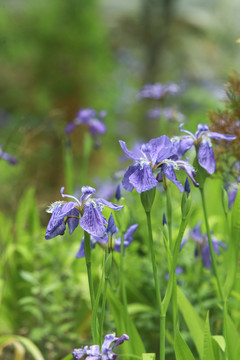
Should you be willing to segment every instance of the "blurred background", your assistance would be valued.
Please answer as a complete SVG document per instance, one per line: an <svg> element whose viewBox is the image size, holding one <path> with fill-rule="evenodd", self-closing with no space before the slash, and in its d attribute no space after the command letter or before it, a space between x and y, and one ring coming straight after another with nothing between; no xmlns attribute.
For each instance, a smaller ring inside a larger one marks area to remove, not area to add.
<svg viewBox="0 0 240 360"><path fill-rule="evenodd" d="M3 151L17 158L17 163L13 166L2 158L0 165L0 180L1 242L9 236L16 245L18 225L28 231L22 242L36 247L31 254L18 249L17 258L22 257L27 263L23 272L19 275L22 264L14 270L16 276L9 288L9 300L2 325L5 332L19 332L29 337L41 347L47 359L55 359L69 347L69 337L65 348L57 349L52 345L58 336L51 327L43 334L29 328L26 317L32 310L27 300L21 300L27 294L26 283L17 291L14 284L23 280L36 290L33 296L38 297L39 274L44 270L43 279L50 270L46 270L51 262L43 253L45 245L44 233L49 217L44 211L50 203L60 199L60 188L65 185L69 193L77 186L87 185L96 186L109 179L120 167L118 159L122 152L118 143L119 138L126 141L130 148L135 142L166 134L170 136L178 134L179 123L185 120L185 127L195 132L197 122L208 122L208 111L221 108L225 97L224 88L229 72L239 71L240 44L235 41L240 37L240 2L236 0L130 0L50 0L0 0L0 142ZM70 134L65 133L66 126L74 120L79 110L90 107L98 111L105 110L107 114L104 120L108 132L91 143L87 168L82 165L83 154L87 145L84 141L87 130L84 126L79 126ZM145 83L176 83L180 89L176 95L157 100L139 99L137 95ZM162 117L146 115L151 110L159 108L173 109L174 114ZM39 256L42 260L35 277L29 278L26 271L33 272L32 264ZM44 319L36 312L33 316L40 329L49 314ZM8 317L10 308L21 307L17 316ZM53 264L54 272L61 271L61 259L58 264ZM19 302L11 302L14 289ZM53 250L54 258L58 257L58 243ZM65 295L70 291L71 283L66 283ZM51 312L56 317L60 309L54 308ZM69 274L63 273L61 279L70 278ZM13 265L16 259L13 254L14 246L11 253ZM49 294L41 294L41 303ZM52 340L46 335L50 332L54 333ZM29 307L22 311L26 303ZM80 281L87 282L83 276ZM64 253L59 257L64 260Z"/></svg>

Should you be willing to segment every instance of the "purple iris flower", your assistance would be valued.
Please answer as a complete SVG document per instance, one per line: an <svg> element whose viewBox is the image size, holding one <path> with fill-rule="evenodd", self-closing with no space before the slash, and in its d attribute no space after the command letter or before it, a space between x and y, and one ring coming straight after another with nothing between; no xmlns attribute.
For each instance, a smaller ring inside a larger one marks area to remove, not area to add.
<svg viewBox="0 0 240 360"><path fill-rule="evenodd" d="M95 136L97 134L105 134L106 130L106 126L103 122L102 120L106 117L106 112L102 110L98 114L94 109L88 108L84 109L80 109L74 121L69 123L66 127L64 131L68 134L70 134L78 125L83 124L87 126L91 135Z"/></svg>
<svg viewBox="0 0 240 360"><path fill-rule="evenodd" d="M231 209L235 200L239 187L239 183L233 183L229 184L227 188L228 196L228 203L229 209Z"/></svg>
<svg viewBox="0 0 240 360"><path fill-rule="evenodd" d="M197 245L197 246L195 254L197 256L200 251L202 259L203 265L203 266L208 269L211 267L211 257L209 244L207 234L208 233L202 234L201 229L201 220L189 233L189 238L191 238ZM212 237L212 242L214 251L218 256L220 253L220 247L224 248L223 249L227 248L225 243L217 239L213 236ZM188 238L183 238L181 245L181 249L184 245L188 240Z"/></svg>
<svg viewBox="0 0 240 360"><path fill-rule="evenodd" d="M159 174L158 179L161 178L162 173L179 188L181 193L183 190L183 186L177 179L174 170L177 170L181 168L185 170L196 186L198 186L194 179L194 170L188 162L180 160L175 160L177 157L175 153L175 149L170 139L167 136L163 135L151 140L146 144L141 145L138 149L133 152L128 150L125 142L120 140L119 142L122 149L129 158L133 159L135 163L128 168L125 174L122 182L123 186L126 190L131 192L135 188L140 193L147 191L155 187L158 183L158 182L154 175L155 170Z"/></svg>
<svg viewBox="0 0 240 360"><path fill-rule="evenodd" d="M5 153L2 149L2 147L0 144L0 159L4 159L5 160L9 163L13 165L15 165L17 162L17 158L11 155L6 152Z"/></svg>
<svg viewBox="0 0 240 360"><path fill-rule="evenodd" d="M214 154L212 147L211 139L232 141L232 140L236 139L236 135L228 135L222 134L215 132L211 132L206 124L198 124L198 129L195 135L191 132L187 130L182 129L183 123L179 127L180 131L184 132L189 135L182 136L178 138L174 138L175 142L175 148L178 148L178 154L182 155L194 145L196 147L198 160L199 164L210 174L212 174L215 172L216 166Z"/></svg>
<svg viewBox="0 0 240 360"><path fill-rule="evenodd" d="M86 346L82 347L79 349L74 349L72 353L73 356L75 360L81 360L79 359L90 360L112 360L116 359L118 355L112 352L114 348L121 344L126 340L129 340L129 336L125 334L119 337L115 337L115 333L111 334L106 335L100 351L99 345ZM109 346L113 343L115 343L111 346Z"/></svg>
<svg viewBox="0 0 240 360"><path fill-rule="evenodd" d="M121 250L121 237L117 237L118 229L115 224L113 216L112 217L112 213L109 218L108 223L107 231L103 237L93 236L91 235L90 239L91 241L91 248L94 249L97 242L102 248L106 249L108 245L109 238L108 237L109 233L112 237L112 242L114 246L114 251L120 252ZM138 228L138 224L134 224L129 227L124 235L123 242L124 249L129 246L134 239L133 238L133 234L136 230ZM81 258L85 256L84 247L84 238L83 238L78 252L76 255L77 258Z"/></svg>
<svg viewBox="0 0 240 360"><path fill-rule="evenodd" d="M178 93L180 89L178 85L173 83L168 83L164 85L165 84L158 83L154 83L156 84L147 84L143 86L143 87L138 94L138 98L141 99L146 98L159 99L163 98L166 94L174 95Z"/></svg>
<svg viewBox="0 0 240 360"><path fill-rule="evenodd" d="M95 189L89 186L83 186L81 190L82 194L80 200L71 195L63 194L64 188L61 188L61 193L62 197L67 197L72 199L75 201L65 202L57 201L51 205L47 211L48 212L53 213L48 224L45 238L48 240L58 235L63 235L66 228L66 223L68 223L70 235L79 224L81 228L91 235L100 237L105 234L107 221L102 214L103 207L106 206L114 210L119 210L124 206L119 206L108 201L102 198L93 198L92 196L96 191ZM80 214L81 216L79 221Z"/></svg>

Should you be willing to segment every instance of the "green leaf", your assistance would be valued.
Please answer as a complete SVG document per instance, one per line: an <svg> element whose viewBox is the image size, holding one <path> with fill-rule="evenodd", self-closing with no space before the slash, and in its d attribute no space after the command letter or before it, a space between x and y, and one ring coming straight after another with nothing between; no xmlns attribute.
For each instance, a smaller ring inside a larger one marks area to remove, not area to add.
<svg viewBox="0 0 240 360"><path fill-rule="evenodd" d="M186 343L182 337L178 329L177 328L174 344L175 353L176 357L176 360L194 360L194 357L191 351Z"/></svg>
<svg viewBox="0 0 240 360"><path fill-rule="evenodd" d="M204 328L204 324L203 320L199 317L195 310L188 300L178 286L177 291L177 295L178 305L181 312L183 316L189 330L195 345L200 357L201 359L203 355L203 340Z"/></svg>
<svg viewBox="0 0 240 360"><path fill-rule="evenodd" d="M35 344L32 341L25 337L21 336L16 336L16 340L17 338L19 341L26 349L32 356L34 359L39 360L44 360L44 358L42 354Z"/></svg>
<svg viewBox="0 0 240 360"><path fill-rule="evenodd" d="M69 354L63 358L61 359L64 360L72 360L73 358L72 354L73 353Z"/></svg>
<svg viewBox="0 0 240 360"><path fill-rule="evenodd" d="M226 323L226 349L230 360L239 360L240 356L240 349L238 345L240 344L240 336L237 329L230 316L227 316Z"/></svg>
<svg viewBox="0 0 240 360"><path fill-rule="evenodd" d="M125 341L121 346L121 354L130 354L142 356L142 353L146 353L144 345L136 328L130 318L128 322L129 326L128 330L126 323L125 325L124 307L109 287L107 295L111 310L116 326L118 336L122 335L123 333L127 333L129 337L129 341Z"/></svg>
<svg viewBox="0 0 240 360"><path fill-rule="evenodd" d="M203 354L203 360L215 360L212 343L212 338L209 325L209 313L207 313L207 314L204 331L204 337Z"/></svg>
<svg viewBox="0 0 240 360"><path fill-rule="evenodd" d="M142 356L142 360L155 360L156 358L156 354L154 353L143 353Z"/></svg>
<svg viewBox="0 0 240 360"><path fill-rule="evenodd" d="M212 336L212 338L218 345L223 352L225 351L225 346L226 346L224 337L220 335L216 335Z"/></svg>
<svg viewBox="0 0 240 360"><path fill-rule="evenodd" d="M228 257L228 271L226 279L224 286L224 292L226 297L228 297L234 285L236 276L238 259L238 252L240 240L240 191L238 190L237 196L236 196L232 210L231 227L231 240L229 244Z"/></svg>

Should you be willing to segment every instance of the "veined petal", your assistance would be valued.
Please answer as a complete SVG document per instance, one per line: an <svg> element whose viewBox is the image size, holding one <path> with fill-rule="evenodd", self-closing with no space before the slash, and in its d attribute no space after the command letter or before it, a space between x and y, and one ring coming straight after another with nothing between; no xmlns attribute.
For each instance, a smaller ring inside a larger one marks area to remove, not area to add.
<svg viewBox="0 0 240 360"><path fill-rule="evenodd" d="M59 210L59 211L57 216L62 218L63 217L70 215L70 214L77 204L74 202L67 202L63 204ZM79 216L79 213L76 208L76 210Z"/></svg>
<svg viewBox="0 0 240 360"><path fill-rule="evenodd" d="M198 159L199 163L209 174L213 174L215 171L216 167L214 153L212 147L209 143L208 141L202 141L199 146L198 153Z"/></svg>
<svg viewBox="0 0 240 360"><path fill-rule="evenodd" d="M177 186L180 192L183 192L183 186L180 181L177 180L174 170L173 166L169 164L163 164L162 166L162 170L165 176Z"/></svg>
<svg viewBox="0 0 240 360"><path fill-rule="evenodd" d="M68 213L67 217L68 215L67 221L69 229L69 230L70 236L79 224L79 211L75 208L74 208Z"/></svg>
<svg viewBox="0 0 240 360"><path fill-rule="evenodd" d="M149 190L155 187L158 183L156 179L153 174L151 166L147 164L143 164L143 165L136 166L136 170L129 176L129 181L137 191L137 192L141 193L145 191Z"/></svg>
<svg viewBox="0 0 240 360"><path fill-rule="evenodd" d="M48 224L46 231L45 239L48 240L53 238L59 235L63 235L66 229L66 225L64 221L64 215L60 217L62 205L58 207L56 207L52 213L51 217Z"/></svg>
<svg viewBox="0 0 240 360"><path fill-rule="evenodd" d="M217 140L223 140L232 141L236 139L236 136L234 135L225 134L221 134L216 132L209 132L208 135L210 138L213 138Z"/></svg>
<svg viewBox="0 0 240 360"><path fill-rule="evenodd" d="M139 165L131 165L127 170L122 181L122 184L124 189L130 192L134 189L134 186L130 183L129 178L136 170L138 166Z"/></svg>
<svg viewBox="0 0 240 360"><path fill-rule="evenodd" d="M172 140L173 142L173 146L178 157L182 157L193 145L194 144L194 140L192 137L188 136L182 136L184 137L174 138Z"/></svg>
<svg viewBox="0 0 240 360"><path fill-rule="evenodd" d="M160 137L150 140L147 144L150 148L150 155L152 162L154 165L170 157L174 154L174 148L172 143L168 136L164 135L160 136Z"/></svg>
<svg viewBox="0 0 240 360"><path fill-rule="evenodd" d="M84 206L84 211L83 215L80 220L80 226L86 231L90 234L96 236L103 236L106 231L106 229L105 225L107 222L105 218L103 216L101 210L97 203L96 205L90 202L90 203Z"/></svg>
<svg viewBox="0 0 240 360"><path fill-rule="evenodd" d="M139 154L135 152L133 152L129 150L128 150L127 146L125 142L121 140L119 140L120 145L122 149L128 157L129 157L134 160L139 160L141 156L140 148L139 150Z"/></svg>

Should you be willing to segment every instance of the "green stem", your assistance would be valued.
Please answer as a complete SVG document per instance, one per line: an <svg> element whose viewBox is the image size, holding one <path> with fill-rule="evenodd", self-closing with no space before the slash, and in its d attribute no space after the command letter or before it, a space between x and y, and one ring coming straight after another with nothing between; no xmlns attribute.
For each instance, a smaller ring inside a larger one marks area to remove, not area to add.
<svg viewBox="0 0 240 360"><path fill-rule="evenodd" d="M204 190L203 188L199 188L200 190L202 202L203 212L204 214L205 224L207 232L208 239L210 251L211 258L214 274L216 278L219 292L221 300L224 300L224 296L222 288L220 281L218 270L216 262L215 253L213 247L213 245L211 235L210 228L209 228L207 212L205 199Z"/></svg>
<svg viewBox="0 0 240 360"><path fill-rule="evenodd" d="M102 344L103 334L103 329L104 323L105 309L106 305L107 291L108 281L109 279L107 275L106 276L106 272L104 269L105 273L104 286L103 293L102 306L102 310L100 320L100 336L99 334L100 342L100 348ZM104 268L106 269L106 263Z"/></svg>
<svg viewBox="0 0 240 360"><path fill-rule="evenodd" d="M128 333L129 327L128 307L128 305L127 296L125 284L124 265L124 238L122 235L121 239L120 258L120 276L121 286L122 298L124 307L124 311L126 328L126 333Z"/></svg>
<svg viewBox="0 0 240 360"><path fill-rule="evenodd" d="M171 251L172 249L172 209L170 193L168 185L166 188L166 196L167 204L166 202L167 214L167 222L169 234L169 241Z"/></svg>
<svg viewBox="0 0 240 360"><path fill-rule="evenodd" d="M90 234L85 231L84 232L84 244L85 258L87 270L88 280L90 297L92 310L93 312L94 307L95 299L93 283L91 267L91 247ZM97 337L96 323L94 324L92 324L92 329L93 339L94 343L96 343Z"/></svg>
<svg viewBox="0 0 240 360"><path fill-rule="evenodd" d="M227 324L228 307L227 300L224 300L223 309L223 332L225 340L225 345L224 360L228 360L229 359L228 348L227 343L228 345L228 337L226 324Z"/></svg>
<svg viewBox="0 0 240 360"><path fill-rule="evenodd" d="M160 360L164 360L165 358L165 313L163 313L163 309L162 305L160 289L158 277L157 268L155 257L154 247L153 240L152 232L151 217L150 211L145 211L147 220L148 232L149 241L149 245L151 257L153 273L154 278L156 295L160 318Z"/></svg>

